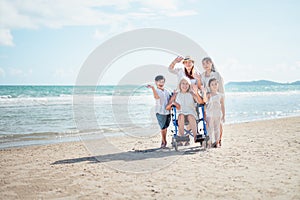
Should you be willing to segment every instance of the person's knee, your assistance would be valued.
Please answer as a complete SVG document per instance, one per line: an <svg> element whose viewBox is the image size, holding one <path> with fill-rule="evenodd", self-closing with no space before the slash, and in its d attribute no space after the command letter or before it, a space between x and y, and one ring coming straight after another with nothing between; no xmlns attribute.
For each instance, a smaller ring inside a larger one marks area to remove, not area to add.
<svg viewBox="0 0 300 200"><path fill-rule="evenodd" d="M196 120L194 116L192 115L188 115L188 119L189 123L196 123Z"/></svg>
<svg viewBox="0 0 300 200"><path fill-rule="evenodd" d="M179 122L183 122L184 120L184 115L181 114L178 116L178 120Z"/></svg>

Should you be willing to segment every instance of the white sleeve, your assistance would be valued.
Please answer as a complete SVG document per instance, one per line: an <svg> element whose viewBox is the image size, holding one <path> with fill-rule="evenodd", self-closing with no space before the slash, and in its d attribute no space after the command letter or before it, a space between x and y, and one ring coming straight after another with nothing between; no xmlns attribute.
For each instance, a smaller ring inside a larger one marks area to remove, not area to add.
<svg viewBox="0 0 300 200"><path fill-rule="evenodd" d="M181 94L177 93L175 101L179 104L181 104L181 100L180 95Z"/></svg>
<svg viewBox="0 0 300 200"><path fill-rule="evenodd" d="M178 68L175 68L175 66L172 70L170 67L168 68L169 72L170 72L177 75L178 73L179 75L179 71L182 69Z"/></svg>

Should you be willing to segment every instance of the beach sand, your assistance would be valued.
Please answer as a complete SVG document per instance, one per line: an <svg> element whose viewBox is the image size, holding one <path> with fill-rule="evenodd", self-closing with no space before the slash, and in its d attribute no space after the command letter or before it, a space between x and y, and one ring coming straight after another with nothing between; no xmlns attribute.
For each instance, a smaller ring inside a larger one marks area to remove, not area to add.
<svg viewBox="0 0 300 200"><path fill-rule="evenodd" d="M177 153L173 149L157 150L160 145L160 139L159 135L150 138L118 137L80 142L63 143L40 146L33 146L0 150L0 166L1 170L0 199L153 199L300 199L300 117L287 118L229 125L224 125L224 130L222 148L208 150L204 151L199 148L199 144L183 147ZM169 133L169 148L171 137Z"/></svg>

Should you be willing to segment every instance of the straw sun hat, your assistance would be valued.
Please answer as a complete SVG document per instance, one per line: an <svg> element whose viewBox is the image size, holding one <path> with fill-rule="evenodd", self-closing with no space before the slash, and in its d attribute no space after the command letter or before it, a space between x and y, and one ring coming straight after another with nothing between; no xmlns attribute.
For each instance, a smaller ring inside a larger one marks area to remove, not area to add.
<svg viewBox="0 0 300 200"><path fill-rule="evenodd" d="M192 61L194 64L194 60L189 56L186 56L183 61L183 65L186 61Z"/></svg>

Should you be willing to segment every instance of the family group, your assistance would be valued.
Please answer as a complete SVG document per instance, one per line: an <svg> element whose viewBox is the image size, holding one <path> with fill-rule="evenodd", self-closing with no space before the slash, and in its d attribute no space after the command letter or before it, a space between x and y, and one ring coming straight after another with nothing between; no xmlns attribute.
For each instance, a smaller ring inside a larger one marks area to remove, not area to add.
<svg viewBox="0 0 300 200"><path fill-rule="evenodd" d="M164 76L160 75L155 77L155 83L156 87L149 85L147 87L152 89L154 97L156 101L156 108L155 106L156 117L161 130L162 139L161 148L166 148L167 144L167 130L171 120L171 116L170 112L172 107L176 107L178 115L178 124L179 136L184 136L184 127L187 123L194 136L194 140L196 140L197 128L197 121L196 104L204 104L205 106L204 118L209 136L208 146L217 148L221 147L221 143L223 130L222 125L225 122L224 89L223 79L219 72L217 72L214 64L210 57L206 57L202 59L202 65L204 70L201 74L194 64L194 60L189 56L184 57L179 56L173 60L169 66L169 72L177 75L178 79L178 88L176 88L172 94L164 88L166 80ZM178 67L177 63L182 63L184 67Z"/></svg>

